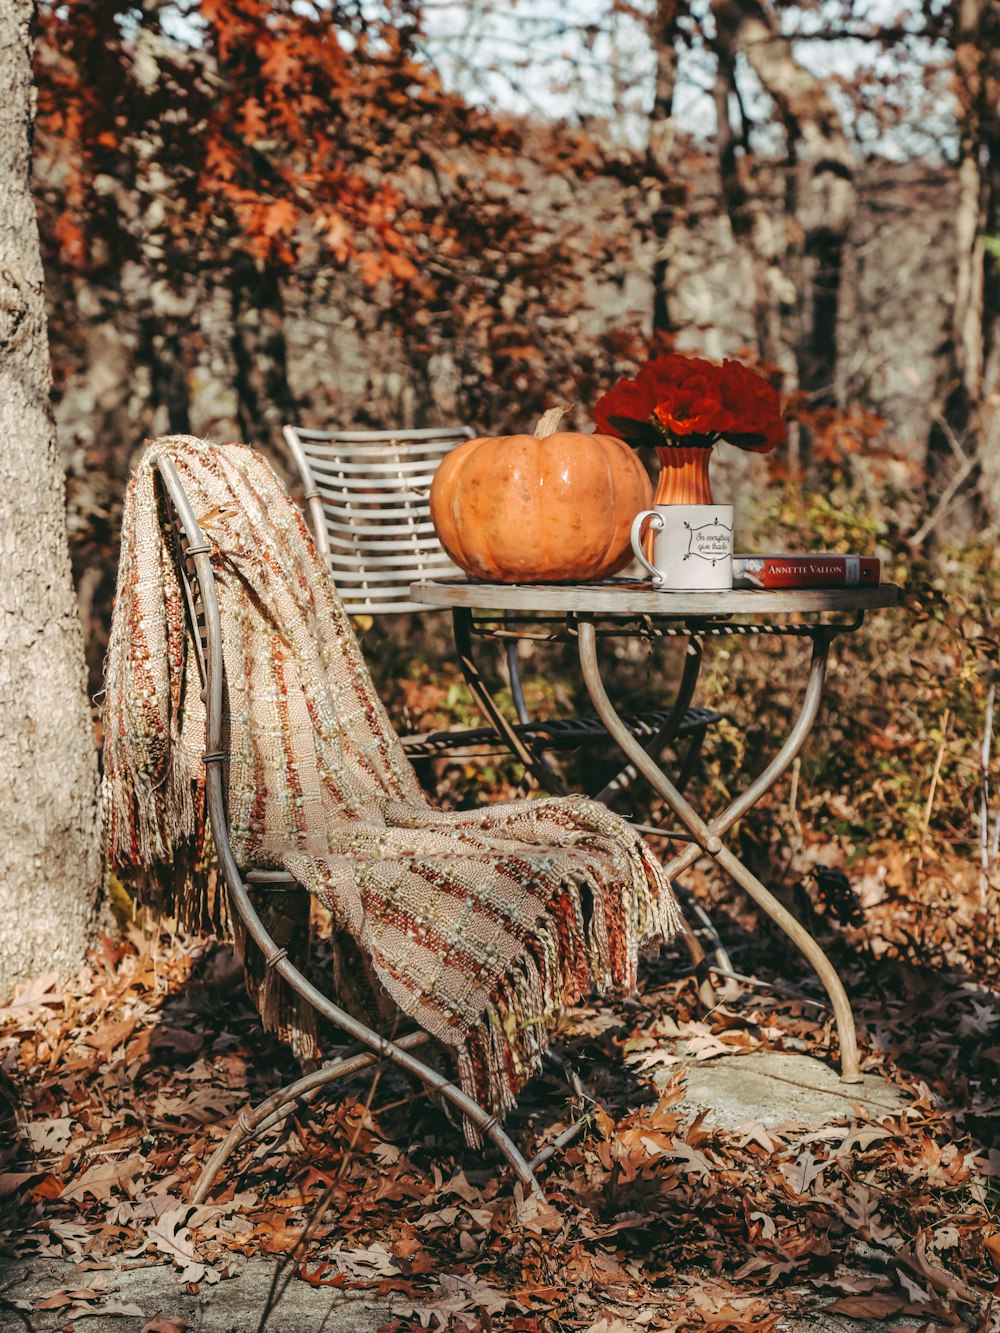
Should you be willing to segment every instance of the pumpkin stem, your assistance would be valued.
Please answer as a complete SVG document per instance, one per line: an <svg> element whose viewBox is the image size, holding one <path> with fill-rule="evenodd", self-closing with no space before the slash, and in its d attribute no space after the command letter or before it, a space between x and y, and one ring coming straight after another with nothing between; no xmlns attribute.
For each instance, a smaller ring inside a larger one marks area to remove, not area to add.
<svg viewBox="0 0 1000 1333"><path fill-rule="evenodd" d="M564 415L570 410L568 406L558 406L549 409L541 416L534 430L534 438L541 440L556 432Z"/></svg>

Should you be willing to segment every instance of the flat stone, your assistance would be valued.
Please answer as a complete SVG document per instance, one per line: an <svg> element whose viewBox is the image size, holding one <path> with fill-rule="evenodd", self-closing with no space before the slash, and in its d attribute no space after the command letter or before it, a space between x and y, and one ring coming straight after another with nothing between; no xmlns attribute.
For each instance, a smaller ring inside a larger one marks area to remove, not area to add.
<svg viewBox="0 0 1000 1333"><path fill-rule="evenodd" d="M795 1053L755 1051L737 1055L720 1055L704 1061L690 1063L685 1076L685 1107L707 1113L704 1124L733 1131L752 1121L770 1129L786 1123L813 1130L841 1119L877 1119L896 1114L908 1104L903 1094L879 1076L865 1075L861 1084L842 1084L836 1071L815 1058ZM664 1081L677 1067L672 1066Z"/></svg>
<svg viewBox="0 0 1000 1333"><path fill-rule="evenodd" d="M0 1292L7 1302L26 1301L33 1305L42 1296L54 1290L100 1284L101 1300L80 1304L93 1313L72 1322L83 1333L131 1333L156 1317L181 1320L198 1333L256 1333L267 1304L278 1261L257 1255L245 1260L226 1258L236 1276L189 1294L177 1273L169 1264L134 1266L117 1258L107 1270L82 1270L71 1261L39 1257L0 1261ZM265 1323L270 1333L373 1333L391 1318L388 1306L365 1295L349 1296L328 1287L314 1286L302 1280L292 1264L291 1280ZM0 1308L0 1329L32 1328L36 1333L54 1333L67 1327L68 1304L57 1309L24 1311L22 1318L16 1308ZM113 1301L138 1307L143 1315L100 1315L99 1308Z"/></svg>

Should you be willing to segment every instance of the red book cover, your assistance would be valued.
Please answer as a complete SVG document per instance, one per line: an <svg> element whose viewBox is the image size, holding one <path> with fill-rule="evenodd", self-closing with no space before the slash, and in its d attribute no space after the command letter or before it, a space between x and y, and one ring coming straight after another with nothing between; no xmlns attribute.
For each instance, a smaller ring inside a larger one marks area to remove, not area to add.
<svg viewBox="0 0 1000 1333"><path fill-rule="evenodd" d="M791 588L877 586L880 581L880 561L877 557L822 553L807 555L794 554L748 555L733 555L733 583L736 588L779 589Z"/></svg>

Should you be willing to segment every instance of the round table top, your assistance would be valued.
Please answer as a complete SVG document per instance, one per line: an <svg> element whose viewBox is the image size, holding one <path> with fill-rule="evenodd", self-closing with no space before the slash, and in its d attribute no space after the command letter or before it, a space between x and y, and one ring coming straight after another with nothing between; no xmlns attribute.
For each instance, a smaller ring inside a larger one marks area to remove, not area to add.
<svg viewBox="0 0 1000 1333"><path fill-rule="evenodd" d="M460 607L504 611L541 611L677 617L726 617L734 615L773 615L828 612L852 612L898 605L900 590L897 586L804 588L775 590L743 589L677 592L653 589L649 583L620 579L583 584L512 584L490 583L463 578L453 578L412 583L411 600L422 604L441 607Z"/></svg>

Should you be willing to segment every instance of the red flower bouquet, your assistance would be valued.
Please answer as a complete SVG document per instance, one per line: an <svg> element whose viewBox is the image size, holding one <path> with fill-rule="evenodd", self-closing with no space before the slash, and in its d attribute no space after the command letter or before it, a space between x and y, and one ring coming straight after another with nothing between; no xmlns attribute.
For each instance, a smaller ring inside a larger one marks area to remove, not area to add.
<svg viewBox="0 0 1000 1333"><path fill-rule="evenodd" d="M726 361L720 366L703 359L671 354L657 358L643 366L634 380L624 379L598 401L594 413L599 432L620 437L634 446L655 446L662 466L654 503L711 503L708 470L712 447L720 438L752 452L766 453L785 441L786 434L777 391L769 382L737 361Z"/></svg>

